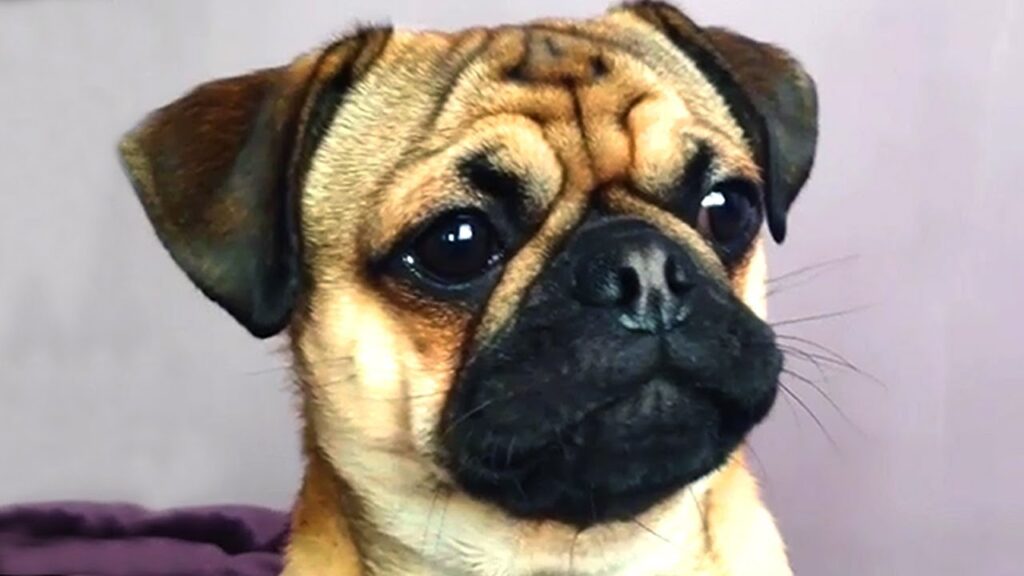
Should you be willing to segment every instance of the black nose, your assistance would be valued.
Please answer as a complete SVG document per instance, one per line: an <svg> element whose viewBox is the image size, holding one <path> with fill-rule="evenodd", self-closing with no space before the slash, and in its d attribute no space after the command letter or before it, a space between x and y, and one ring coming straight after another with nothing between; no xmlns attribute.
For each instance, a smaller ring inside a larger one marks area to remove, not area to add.
<svg viewBox="0 0 1024 576"><path fill-rule="evenodd" d="M575 299L590 306L621 308L619 322L629 330L653 333L670 330L684 321L689 312L687 300L695 285L697 274L693 260L681 246L650 226L630 224L611 227L600 226L585 232L590 237L583 243L588 249L581 250L575 267L574 286Z"/></svg>

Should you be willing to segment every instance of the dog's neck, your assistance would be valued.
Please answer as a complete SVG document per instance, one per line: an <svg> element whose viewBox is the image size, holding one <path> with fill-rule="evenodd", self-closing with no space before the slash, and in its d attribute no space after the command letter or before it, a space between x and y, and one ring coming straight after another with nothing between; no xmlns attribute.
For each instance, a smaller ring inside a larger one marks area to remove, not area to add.
<svg viewBox="0 0 1024 576"><path fill-rule="evenodd" d="M286 576L322 575L366 576L421 575L425 576L482 575L630 575L652 576L685 574L699 576L755 573L775 576L791 574L773 520L758 500L756 487L738 454L727 466L660 505L655 519L594 528L578 532L561 525L523 524L454 494L419 495L379 490L368 494L340 479L323 457L313 450L309 457L303 489L293 519L293 532L287 555Z"/></svg>

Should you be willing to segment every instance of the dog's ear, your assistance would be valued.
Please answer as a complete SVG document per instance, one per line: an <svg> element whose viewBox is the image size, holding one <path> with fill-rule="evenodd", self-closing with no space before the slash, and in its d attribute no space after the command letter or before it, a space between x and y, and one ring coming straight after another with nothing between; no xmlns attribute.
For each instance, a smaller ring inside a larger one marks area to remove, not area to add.
<svg viewBox="0 0 1024 576"><path fill-rule="evenodd" d="M263 339L276 334L288 325L300 278L297 195L305 165L351 86L369 66L387 43L388 29L368 29L333 43L288 65L203 84L178 100L150 114L119 142L121 161L162 244L199 289L228 312L252 334Z"/></svg>
<svg viewBox="0 0 1024 576"><path fill-rule="evenodd" d="M705 32L718 52L723 55L736 79L750 97L764 119L769 150L767 176L770 181L770 193L767 198L769 225L775 239L780 243L786 235L786 217L792 204L810 175L816 152L818 129L818 105L816 88L813 80L801 64L785 51L775 46L757 41L723 28L706 28Z"/></svg>
<svg viewBox="0 0 1024 576"><path fill-rule="evenodd" d="M790 208L810 174L816 151L818 128L818 103L815 83L802 65L784 50L722 28L701 28L677 9L663 2L639 2L627 8L660 30L681 50L689 56L720 92L754 148L762 171L769 228L775 240L781 243L786 235L786 220Z"/></svg>

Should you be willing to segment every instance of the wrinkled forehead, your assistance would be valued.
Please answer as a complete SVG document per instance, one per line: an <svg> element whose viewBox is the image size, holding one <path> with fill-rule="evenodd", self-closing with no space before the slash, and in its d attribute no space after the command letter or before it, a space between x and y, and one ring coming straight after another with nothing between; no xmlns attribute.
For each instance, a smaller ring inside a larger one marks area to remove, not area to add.
<svg viewBox="0 0 1024 576"><path fill-rule="evenodd" d="M691 59L648 23L627 11L613 11L597 19L577 21L545 20L518 26L471 29L454 34L396 31L368 73L338 107L311 162L303 201L307 211L318 211L313 223L331 227L322 233L343 234L339 220L358 218L359 206L376 205L378 217L365 237L371 252L385 250L390 234L449 204L462 205L478 201L478 189L462 185L475 168L504 176L527 217L540 218L560 198L590 194L615 184L656 199L699 153L711 151L711 170L757 180L758 173L740 128L720 95Z"/></svg>

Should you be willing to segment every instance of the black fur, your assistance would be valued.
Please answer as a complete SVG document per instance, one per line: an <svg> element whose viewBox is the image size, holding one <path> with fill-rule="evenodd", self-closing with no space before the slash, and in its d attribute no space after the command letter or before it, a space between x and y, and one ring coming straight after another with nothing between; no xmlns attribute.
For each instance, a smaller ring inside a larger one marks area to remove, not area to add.
<svg viewBox="0 0 1024 576"><path fill-rule="evenodd" d="M701 141L696 152L691 157L675 182L671 186L667 195L668 203L667 207L671 212L694 226L702 197L707 192L711 177L712 167L715 157L711 147Z"/></svg>
<svg viewBox="0 0 1024 576"><path fill-rule="evenodd" d="M636 331L621 322L630 297L600 302L580 297L575 287L580 268L603 258L622 263L619 247L627 235L630 242L662 248L669 241L660 232L635 220L602 216L585 223L535 281L508 327L468 357L447 400L441 424L445 463L465 490L522 517L552 519L580 526L632 517L724 463L751 428L765 416L773 402L782 361L771 330L723 285L698 268L686 247L673 245L673 257L684 258L690 286L685 297L690 316L668 329Z"/></svg>
<svg viewBox="0 0 1024 576"><path fill-rule="evenodd" d="M523 180L519 175L502 169L493 162L485 150L471 155L459 162L458 166L459 174L469 187L498 201L507 212L507 217L518 223L525 223L528 219L525 203L525 192L526 186Z"/></svg>

